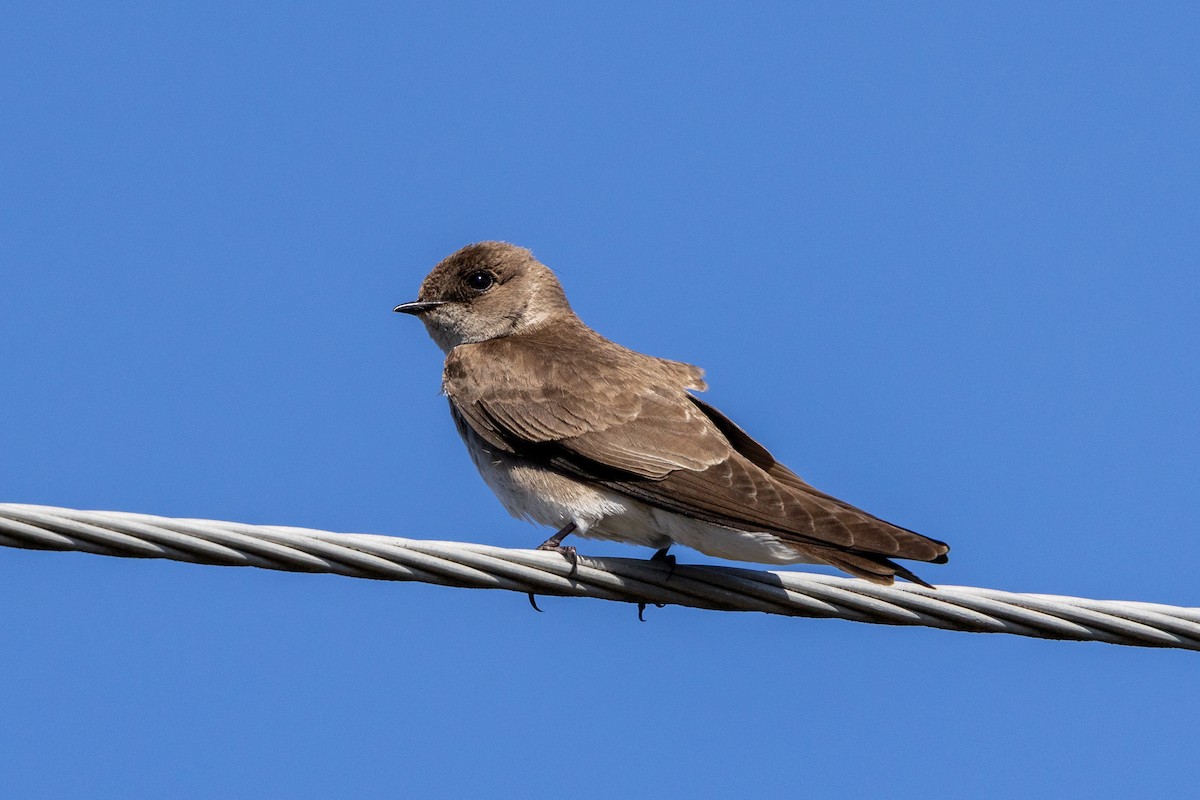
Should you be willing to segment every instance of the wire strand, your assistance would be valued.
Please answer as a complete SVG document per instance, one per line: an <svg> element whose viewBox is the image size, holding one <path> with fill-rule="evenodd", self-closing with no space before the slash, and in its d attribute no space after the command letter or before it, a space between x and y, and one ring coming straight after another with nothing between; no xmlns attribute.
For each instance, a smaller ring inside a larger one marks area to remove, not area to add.
<svg viewBox="0 0 1200 800"><path fill-rule="evenodd" d="M876 624L915 625L968 632L1003 633L1050 639L1098 641L1122 645L1200 650L1200 608L1040 594L1025 594L973 587L943 586L933 590L912 584L882 586L862 580L791 571L780 572L698 565L670 567L650 560L580 557L575 575L569 562L558 553L512 549L469 543L407 539L382 535L334 533L311 529L17 504L0 504L0 545L28 549L74 551L121 557L156 558L223 566L247 566L286 571L323 573L382 580L416 581L452 587L498 589L531 594L582 597L640 604L677 605L724 611L752 611L802 617L836 618Z"/></svg>

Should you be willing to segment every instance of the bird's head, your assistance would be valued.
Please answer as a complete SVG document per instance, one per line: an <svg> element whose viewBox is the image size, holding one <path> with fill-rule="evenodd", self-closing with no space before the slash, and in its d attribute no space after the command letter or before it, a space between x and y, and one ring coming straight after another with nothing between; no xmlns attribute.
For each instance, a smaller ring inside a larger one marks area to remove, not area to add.
<svg viewBox="0 0 1200 800"><path fill-rule="evenodd" d="M554 320L573 315L560 284L550 269L535 259L529 250L501 242L488 241L469 245L447 257L436 266L423 281L416 301L399 305L393 310L417 316L424 323L431 337L446 353L459 344L474 343L534 330Z"/></svg>

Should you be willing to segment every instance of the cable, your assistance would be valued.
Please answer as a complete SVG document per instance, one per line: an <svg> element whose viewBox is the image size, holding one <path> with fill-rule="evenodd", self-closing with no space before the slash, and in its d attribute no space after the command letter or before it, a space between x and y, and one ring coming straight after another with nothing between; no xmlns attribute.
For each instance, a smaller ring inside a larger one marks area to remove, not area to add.
<svg viewBox="0 0 1200 800"><path fill-rule="evenodd" d="M1043 638L1103 642L1122 645L1200 650L1200 609L1130 601L1112 601L1040 594L1023 594L973 587L943 586L933 591L913 584L882 586L862 580L791 571L766 571L698 565L670 567L664 563L637 559L580 557L576 573L561 554L456 542L417 540L378 535L333 533L320 530L17 504L0 504L0 545L28 549L78 551L111 556L166 559L223 566L246 566L298 572L323 572L361 578L423 582L453 587L501 589L529 594L587 597L640 604L678 605L725 611L756 611L793 616L835 618L879 624L918 625L957 631L1003 633Z"/></svg>

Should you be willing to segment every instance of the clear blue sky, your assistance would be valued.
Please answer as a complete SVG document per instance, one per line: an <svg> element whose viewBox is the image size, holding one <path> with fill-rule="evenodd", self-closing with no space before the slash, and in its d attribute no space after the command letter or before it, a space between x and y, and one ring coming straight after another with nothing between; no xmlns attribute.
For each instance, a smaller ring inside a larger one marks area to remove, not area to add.
<svg viewBox="0 0 1200 800"><path fill-rule="evenodd" d="M470 241L496 237L526 245L559 273L578 312L599 331L633 348L705 366L717 404L819 487L953 545L950 564L921 570L933 582L1200 606L1200 323L1200 15L1192 4L758 4L753 11L730 4L252 4L248 3L6 3L0 25L0 500L533 546L548 533L508 518L473 470L438 394L440 354L415 321L391 313L439 258ZM0 550L0 795L41 798L451 796L629 798L674 796L1179 797L1195 793L1198 654L665 608L640 625L629 605L547 598L535 615L521 595L68 554ZM584 552L637 555L632 547L587 543Z"/></svg>

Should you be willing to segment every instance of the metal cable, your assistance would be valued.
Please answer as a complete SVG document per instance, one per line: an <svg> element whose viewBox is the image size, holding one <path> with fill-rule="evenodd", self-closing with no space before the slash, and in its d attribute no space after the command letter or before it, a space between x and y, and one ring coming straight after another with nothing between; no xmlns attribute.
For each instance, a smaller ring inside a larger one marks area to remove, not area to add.
<svg viewBox="0 0 1200 800"><path fill-rule="evenodd" d="M633 559L580 557L574 576L568 561L557 553L454 542L415 540L379 535L334 533L309 529L0 503L0 545L27 549L70 550L113 556L167 559L224 566L248 566L298 572L324 572L362 578L424 582L454 587L502 589L530 594L589 597L641 604L669 604L728 611L754 611L803 617L832 617L879 624L916 625L971 632L1007 633L1042 638L1099 641L1122 645L1200 650L1200 609L1129 601L1105 601L1054 595L1014 593L973 587L943 586L933 590L911 584L882 586L861 580L801 572L771 572L725 567L680 565L673 570L664 563Z"/></svg>

